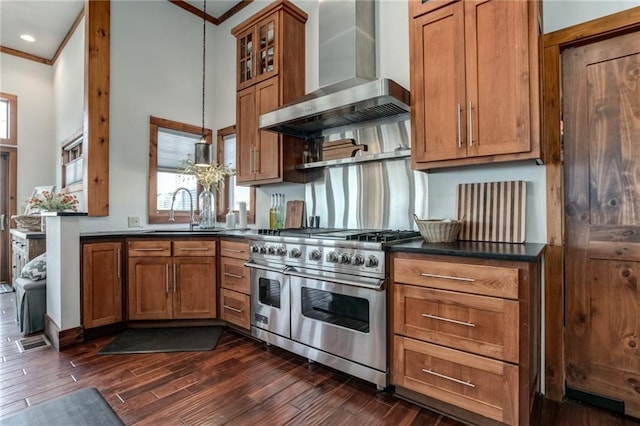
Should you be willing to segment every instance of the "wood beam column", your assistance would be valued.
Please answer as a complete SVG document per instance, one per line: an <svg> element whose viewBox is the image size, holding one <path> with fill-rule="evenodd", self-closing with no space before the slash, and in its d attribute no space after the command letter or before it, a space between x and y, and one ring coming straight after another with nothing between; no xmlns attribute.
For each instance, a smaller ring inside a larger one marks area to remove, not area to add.
<svg viewBox="0 0 640 426"><path fill-rule="evenodd" d="M83 146L84 168L84 183L86 211L91 216L108 216L109 212L109 101L110 79L110 0L85 0L85 49L84 130Z"/></svg>

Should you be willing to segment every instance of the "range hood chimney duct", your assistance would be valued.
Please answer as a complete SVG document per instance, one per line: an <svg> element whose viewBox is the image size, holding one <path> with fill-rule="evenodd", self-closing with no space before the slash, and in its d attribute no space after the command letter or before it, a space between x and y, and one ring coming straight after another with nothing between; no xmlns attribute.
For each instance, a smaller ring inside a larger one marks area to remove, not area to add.
<svg viewBox="0 0 640 426"><path fill-rule="evenodd" d="M409 112L410 95L407 90L392 80L376 78L376 42L375 37L376 5L374 0L320 0L318 12L319 20L319 77L320 89L310 93L292 103L260 116L259 123L260 130L268 130L304 138L316 138L322 136L326 130L368 121L374 121Z"/></svg>

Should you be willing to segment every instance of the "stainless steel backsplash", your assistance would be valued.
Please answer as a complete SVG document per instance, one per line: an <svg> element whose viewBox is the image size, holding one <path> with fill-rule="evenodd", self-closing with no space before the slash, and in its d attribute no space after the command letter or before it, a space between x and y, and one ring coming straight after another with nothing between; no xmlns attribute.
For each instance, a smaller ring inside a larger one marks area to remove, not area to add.
<svg viewBox="0 0 640 426"><path fill-rule="evenodd" d="M308 214L320 216L320 226L325 227L371 229L414 229L413 212L423 219L427 214L427 173L412 171L410 157L326 167L317 179L305 185L305 201ZM408 118L400 121L379 124L375 126L343 131L326 136L325 141L350 138L368 146L367 155L410 148L410 122Z"/></svg>

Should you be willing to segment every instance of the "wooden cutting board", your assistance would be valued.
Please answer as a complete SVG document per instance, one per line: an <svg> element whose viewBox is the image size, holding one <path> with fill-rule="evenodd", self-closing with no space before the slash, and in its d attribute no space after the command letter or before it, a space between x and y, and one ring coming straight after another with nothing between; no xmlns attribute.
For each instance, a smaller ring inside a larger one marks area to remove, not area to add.
<svg viewBox="0 0 640 426"><path fill-rule="evenodd" d="M367 151L367 145L361 144L357 144L354 139L340 139L342 140L331 141L323 143L322 156L322 160L328 160L351 157L355 155L359 150Z"/></svg>
<svg viewBox="0 0 640 426"><path fill-rule="evenodd" d="M461 184L457 185L457 218L463 220L463 226L459 235L459 240L517 243L523 243L525 238L526 188L526 181L504 181L502 182L472 183Z"/></svg>
<svg viewBox="0 0 640 426"><path fill-rule="evenodd" d="M302 228L303 224L304 214L304 210L305 202L302 200L294 200L290 201L287 201L286 205L285 228Z"/></svg>

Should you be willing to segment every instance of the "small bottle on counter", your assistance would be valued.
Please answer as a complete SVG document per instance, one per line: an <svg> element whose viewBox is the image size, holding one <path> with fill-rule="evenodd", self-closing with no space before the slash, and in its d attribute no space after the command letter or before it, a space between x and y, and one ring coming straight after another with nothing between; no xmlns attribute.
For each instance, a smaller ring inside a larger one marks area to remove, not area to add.
<svg viewBox="0 0 640 426"><path fill-rule="evenodd" d="M284 227L285 211L285 195L283 194L279 194L279 200L277 212L277 228L279 229L283 229Z"/></svg>
<svg viewBox="0 0 640 426"><path fill-rule="evenodd" d="M274 195L271 195L271 203L269 211L269 229L276 229L277 225L277 220L276 199L276 194L272 194Z"/></svg>
<svg viewBox="0 0 640 426"><path fill-rule="evenodd" d="M231 210L231 208L229 208L229 210L226 216L226 227L227 229L231 229L235 228L235 215Z"/></svg>

